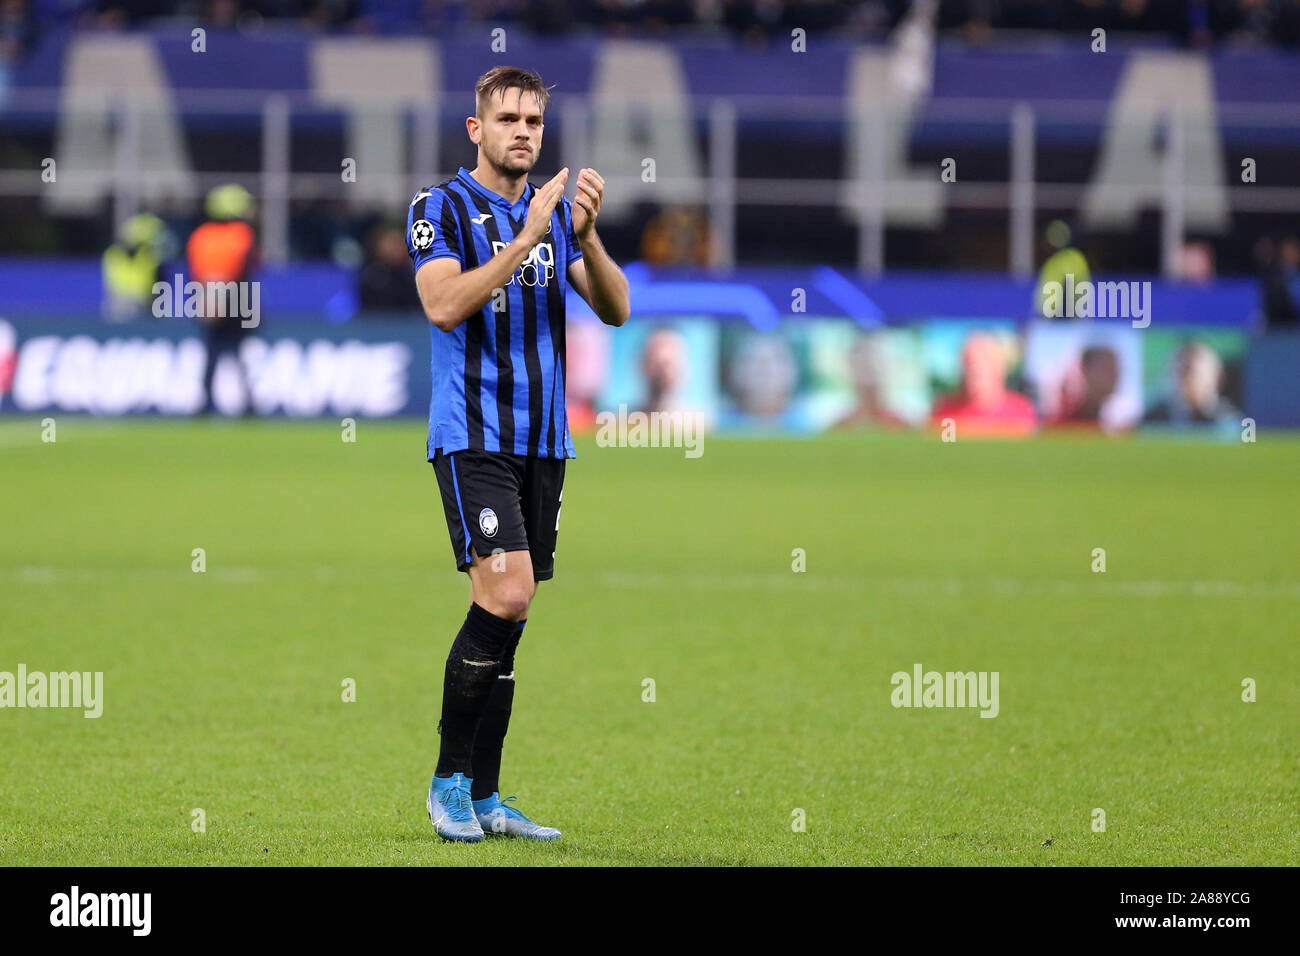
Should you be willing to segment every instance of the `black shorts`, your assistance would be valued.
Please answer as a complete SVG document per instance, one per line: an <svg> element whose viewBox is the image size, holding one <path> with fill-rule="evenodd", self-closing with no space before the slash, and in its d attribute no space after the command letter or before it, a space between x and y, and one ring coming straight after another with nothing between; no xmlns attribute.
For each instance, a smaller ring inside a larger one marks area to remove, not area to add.
<svg viewBox="0 0 1300 956"><path fill-rule="evenodd" d="M436 455L432 462L441 492L448 527L459 571L467 571L475 555L486 557L495 553L526 550L530 553L535 581L552 579L566 460L471 450Z"/></svg>

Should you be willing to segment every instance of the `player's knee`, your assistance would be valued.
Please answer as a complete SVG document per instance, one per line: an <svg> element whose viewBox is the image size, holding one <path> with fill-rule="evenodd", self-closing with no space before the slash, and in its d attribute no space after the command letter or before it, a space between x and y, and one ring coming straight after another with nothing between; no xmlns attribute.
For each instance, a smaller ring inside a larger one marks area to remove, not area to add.
<svg viewBox="0 0 1300 956"><path fill-rule="evenodd" d="M533 598L526 588L504 588L492 595L499 610L494 611L498 618L505 618L509 620L518 620L528 613L528 605L532 603Z"/></svg>
<svg viewBox="0 0 1300 956"><path fill-rule="evenodd" d="M521 581L517 582L503 582L494 587L487 599L488 607L496 616L510 620L518 620L526 616L531 602L534 586L531 582Z"/></svg>

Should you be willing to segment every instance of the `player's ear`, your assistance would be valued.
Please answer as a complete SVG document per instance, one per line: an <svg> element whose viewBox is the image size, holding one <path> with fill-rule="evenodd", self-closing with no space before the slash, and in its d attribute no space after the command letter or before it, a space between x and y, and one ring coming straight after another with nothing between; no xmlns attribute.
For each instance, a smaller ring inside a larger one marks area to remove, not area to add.
<svg viewBox="0 0 1300 956"><path fill-rule="evenodd" d="M481 124L476 116L470 116L466 118L466 125L467 133L472 143L476 145L480 144L480 138Z"/></svg>

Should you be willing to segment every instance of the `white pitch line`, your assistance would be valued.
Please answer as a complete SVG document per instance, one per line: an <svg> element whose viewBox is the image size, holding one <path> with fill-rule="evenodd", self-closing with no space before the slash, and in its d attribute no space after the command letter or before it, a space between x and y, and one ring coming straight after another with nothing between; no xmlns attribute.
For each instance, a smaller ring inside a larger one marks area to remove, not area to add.
<svg viewBox="0 0 1300 956"><path fill-rule="evenodd" d="M897 577L873 577L819 574L815 572L709 574L652 572L646 573L607 571L596 576L601 586L639 590L677 590L812 591L881 590L929 596L948 596L989 594L1016 595L1226 598L1300 598L1300 581L1173 580L1042 580L1005 578ZM353 581L368 574L427 581L439 575L439 570L422 567L391 568L314 566L298 568L212 567L203 574L224 582L249 583L308 574L319 581ZM61 568L30 566L0 568L0 580L38 584L130 578L165 579L195 575L186 564L178 568ZM576 575L568 580L582 582Z"/></svg>
<svg viewBox="0 0 1300 956"><path fill-rule="evenodd" d="M258 581L263 578L263 570L256 568L213 568L203 572L194 572L187 565L177 569L157 568L60 568L29 566L0 569L0 580L14 580L22 583L41 584L53 584L76 581L114 580L125 578L144 578L157 580L187 576L205 576L224 581L245 582Z"/></svg>
<svg viewBox="0 0 1300 956"><path fill-rule="evenodd" d="M703 590L726 589L760 590L774 588L787 590L870 589L947 595L993 593L1013 595L1104 596L1165 597L1169 596L1251 598L1266 597L1300 598L1300 582L1249 582L1225 580L1170 581L1166 580L1102 581L931 578L925 577L890 578L832 575L818 575L814 572L766 574L681 574L605 572L600 579L606 586L636 589L680 589Z"/></svg>
<svg viewBox="0 0 1300 956"><path fill-rule="evenodd" d="M48 443L42 441L43 430L39 420L19 421L0 421L0 450L26 447L34 445L47 444L58 445L58 420L56 417L56 442ZM96 437L114 433L119 427L116 422L75 420L63 425L64 445L79 442L89 437Z"/></svg>

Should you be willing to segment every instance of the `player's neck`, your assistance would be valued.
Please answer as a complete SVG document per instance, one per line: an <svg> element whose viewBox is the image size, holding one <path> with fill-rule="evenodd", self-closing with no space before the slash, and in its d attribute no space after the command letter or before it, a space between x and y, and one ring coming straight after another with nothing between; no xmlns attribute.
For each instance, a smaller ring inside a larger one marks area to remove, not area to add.
<svg viewBox="0 0 1300 956"><path fill-rule="evenodd" d="M517 202L523 194L527 183L526 173L521 173L512 177L501 172L491 165L480 162L471 172L471 176L481 185L513 202Z"/></svg>

